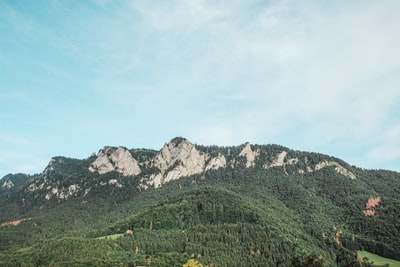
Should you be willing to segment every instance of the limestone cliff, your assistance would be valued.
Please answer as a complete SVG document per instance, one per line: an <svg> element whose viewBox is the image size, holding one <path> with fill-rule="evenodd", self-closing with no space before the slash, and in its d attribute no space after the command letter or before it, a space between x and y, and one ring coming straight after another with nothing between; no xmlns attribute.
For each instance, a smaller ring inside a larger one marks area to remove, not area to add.
<svg viewBox="0 0 400 267"><path fill-rule="evenodd" d="M145 188L150 185L157 187L170 181L178 179L184 176L189 176L202 173L209 170L227 167L226 166L226 160L224 156L220 154L216 157L212 157L208 154L197 150L195 146L186 139L182 138L176 138L164 145L162 149L157 154L153 160L152 167L158 168L159 172L153 174L148 177L144 177L142 181Z"/></svg>
<svg viewBox="0 0 400 267"><path fill-rule="evenodd" d="M335 167L335 171L340 174L348 177L354 180L356 177L352 172L348 170L344 167L338 163L334 161L326 161L326 160L321 162L316 165L314 170L316 170L316 171L329 166L333 166Z"/></svg>
<svg viewBox="0 0 400 267"><path fill-rule="evenodd" d="M224 168L227 166L227 162L225 156L220 153L215 157L210 159L210 160L207 164L205 171L211 170L215 170L220 168Z"/></svg>
<svg viewBox="0 0 400 267"><path fill-rule="evenodd" d="M197 175L203 178L213 176L208 174L212 171L224 168L259 168L269 169L274 168L278 171L282 171L286 175L302 175L328 168L352 179L357 179L351 171L351 167L343 161L321 154L297 151L276 145L252 145L248 143L235 147L226 147L194 145L186 139L178 137L167 143L158 151L150 149L128 149L124 147L114 147L106 146L97 153L84 160L73 159L62 157L54 157L42 173L25 187L24 191L35 198L56 199L67 199L73 197L85 197L93 191L122 190L134 188L141 190L151 187L159 187L171 181L190 176ZM13 187L13 181L4 180L0 185L1 191Z"/></svg>
<svg viewBox="0 0 400 267"><path fill-rule="evenodd" d="M115 171L120 173L125 176L135 176L140 174L141 170L138 163L129 151L129 150L121 146L116 149L112 147L107 146L100 150L95 161L89 166L89 171L93 172L97 172L100 174L109 173L107 172Z"/></svg>
<svg viewBox="0 0 400 267"><path fill-rule="evenodd" d="M186 176L202 172L205 166L205 161L207 157L205 154L199 152L195 147L195 146L185 139L181 140L177 140L173 139L170 143L164 145L160 152L158 153L153 161L153 166L158 168L163 175L168 171L167 175L173 171L177 175L170 174L168 180L172 180L179 176L178 172L179 173Z"/></svg>
<svg viewBox="0 0 400 267"><path fill-rule="evenodd" d="M170 181L178 179L183 176L189 176L203 172L207 155L199 152L188 140L181 138L176 138L164 145L162 149L157 154L153 160L152 166L158 169L160 172L152 174L148 182L156 187L157 187Z"/></svg>
<svg viewBox="0 0 400 267"><path fill-rule="evenodd" d="M246 158L246 166L247 168L254 167L256 158L259 156L260 152L257 150L252 150L250 143L246 143L244 148L243 149L240 153L239 156L242 156Z"/></svg>

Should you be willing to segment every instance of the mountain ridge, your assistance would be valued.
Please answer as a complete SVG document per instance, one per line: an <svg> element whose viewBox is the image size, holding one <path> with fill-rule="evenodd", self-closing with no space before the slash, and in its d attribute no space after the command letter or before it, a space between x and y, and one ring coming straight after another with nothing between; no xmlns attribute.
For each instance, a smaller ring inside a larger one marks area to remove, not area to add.
<svg viewBox="0 0 400 267"><path fill-rule="evenodd" d="M84 160L65 157L53 157L42 173L32 176L21 174L5 176L0 182L0 265L29 262L28 266L50 266L52 262L48 255L63 259L66 263L55 266L81 266L80 262L89 258L99 266L145 265L150 254L160 266L181 266L194 254L201 261L219 266L262 266L358 266L356 250L365 250L394 259L400 259L400 216L398 212L400 189L400 174L396 172L357 168L337 158L319 153L298 151L274 144L264 145L245 143L238 146L208 146L193 144L185 138L177 137L164 144L161 150L105 146ZM74 257L68 256L65 249L85 252ZM118 239L102 241L101 237L116 235Z"/></svg>
<svg viewBox="0 0 400 267"><path fill-rule="evenodd" d="M34 193L39 190L46 190L44 197L47 201L52 198L67 199L72 196L86 196L92 188L85 185L85 178L76 183L65 183L76 173L71 173L64 167L73 164L78 165L79 171L91 177L114 173L120 174L107 181L100 181L100 185L106 185L118 187L124 187L120 180L132 178L136 181L138 190L145 190L151 187L159 187L168 182L192 175L204 175L209 171L221 168L233 168L238 167L253 168L257 167L266 169L273 168L282 168L286 175L297 173L301 175L320 170L327 167L334 167L335 172L356 180L356 175L351 171L352 167L344 161L325 155L317 153L297 151L278 145L253 145L248 142L238 146L221 147L217 146L204 146L190 143L186 138L176 137L164 145L160 150L140 149L131 149L121 146L117 147L105 146L97 153L86 159L77 159L62 157L53 157L42 173L25 188L25 193ZM63 183L57 180L60 175L64 177ZM0 184L4 189L6 185Z"/></svg>

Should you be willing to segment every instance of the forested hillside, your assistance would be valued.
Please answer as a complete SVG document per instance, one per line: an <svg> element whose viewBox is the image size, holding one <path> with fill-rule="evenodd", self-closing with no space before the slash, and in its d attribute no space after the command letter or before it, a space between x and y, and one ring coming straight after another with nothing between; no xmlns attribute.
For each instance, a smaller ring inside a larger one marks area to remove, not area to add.
<svg viewBox="0 0 400 267"><path fill-rule="evenodd" d="M55 157L41 174L18 179L18 187L3 188L0 195L0 266L148 266L183 266L190 258L209 266L371 266L368 262L357 259L357 250L365 250L388 258L400 260L400 173L381 170L364 170L348 164L339 159L321 154L297 151L276 145L245 145L234 147L192 145L184 138L174 138L159 151L144 149L104 148L97 154L83 160ZM4 183L13 176L5 176L0 185Z"/></svg>

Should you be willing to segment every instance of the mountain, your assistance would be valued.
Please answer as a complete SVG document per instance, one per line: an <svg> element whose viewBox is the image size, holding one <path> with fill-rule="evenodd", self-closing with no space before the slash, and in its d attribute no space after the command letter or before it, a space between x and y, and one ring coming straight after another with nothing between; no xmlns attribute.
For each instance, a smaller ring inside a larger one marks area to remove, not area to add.
<svg viewBox="0 0 400 267"><path fill-rule="evenodd" d="M159 151L140 149L134 149L130 150L124 147L103 147L98 153L85 160L80 160L57 157L53 158L40 176L26 188L24 193L35 198L56 199L67 199L71 197L86 196L92 189L104 186L112 186L118 188L127 187L131 189L143 190L153 187L157 188L171 181L194 175L204 175L211 170L239 168L252 168L256 166L266 169L281 167L286 175L311 173L331 166L336 172L352 179L356 179L355 175L345 167L347 164L337 159L313 153L299 153L286 148L272 145L268 146L253 146L248 143L238 147L218 148L213 149L202 146L197 146L182 138L175 138L168 143Z"/></svg>
<svg viewBox="0 0 400 267"><path fill-rule="evenodd" d="M9 174L3 177L0 181L0 191L1 193L5 193L14 191L18 191L21 187L31 179L34 179L29 176L29 175L21 173L17 173L19 174Z"/></svg>
<svg viewBox="0 0 400 267"><path fill-rule="evenodd" d="M366 170L352 166L340 159L318 153L297 151L278 145L257 145L246 143L239 146L205 146L194 144L178 136L158 150L106 146L85 160L54 156L42 173L32 176L22 174L6 176L0 180L0 265L53 266L134 266L147 264L150 258L153 266L181 266L191 257L210 266L301 266L360 266L356 250L364 250L400 261L400 220L399 211L400 173L383 170Z"/></svg>

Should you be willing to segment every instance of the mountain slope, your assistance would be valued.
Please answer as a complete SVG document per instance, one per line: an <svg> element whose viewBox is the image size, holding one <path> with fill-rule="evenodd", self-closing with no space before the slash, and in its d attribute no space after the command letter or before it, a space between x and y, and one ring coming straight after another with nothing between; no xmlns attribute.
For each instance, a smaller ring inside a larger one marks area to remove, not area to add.
<svg viewBox="0 0 400 267"><path fill-rule="evenodd" d="M19 190L27 183L31 180L35 178L35 176L32 177L26 174L19 173L17 174L9 174L3 177L0 181L0 194L7 194L15 192Z"/></svg>
<svg viewBox="0 0 400 267"><path fill-rule="evenodd" d="M224 147L195 145L183 138L174 138L159 151L144 149L129 149L122 147L105 147L95 155L83 160L55 157L41 174L29 179L16 190L1 198L1 207L5 212L0 214L0 265L15 261L45 266L53 264L76 266L89 259L101 266L144 265L150 255L155 266L180 266L193 255L204 263L220 266L311 266L356 266L356 251L361 249L394 259L400 259L400 217L398 213L400 174L396 172L359 169L333 157L316 153L296 151L277 145L253 145L248 143L234 147ZM77 248L87 245L86 256L67 257L64 247ZM132 229L134 234L127 234L115 240L95 240L101 236L124 233ZM8 223L20 219L17 226ZM62 263L44 255L62 259Z"/></svg>

